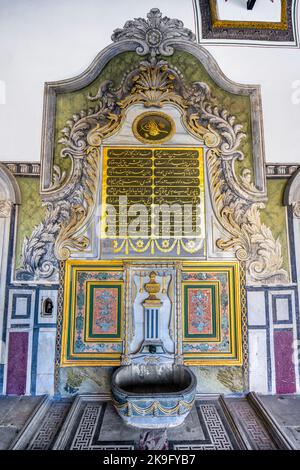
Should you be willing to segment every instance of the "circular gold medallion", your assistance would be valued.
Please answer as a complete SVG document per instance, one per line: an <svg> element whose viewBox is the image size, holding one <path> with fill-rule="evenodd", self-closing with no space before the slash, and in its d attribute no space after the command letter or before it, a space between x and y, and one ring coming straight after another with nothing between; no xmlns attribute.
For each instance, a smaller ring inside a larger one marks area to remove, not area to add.
<svg viewBox="0 0 300 470"><path fill-rule="evenodd" d="M155 144L162 143L168 141L173 135L175 131L175 124L172 118L166 114L159 112L154 111L143 113L136 118L133 123L132 129L135 136L138 140L144 143Z"/></svg>

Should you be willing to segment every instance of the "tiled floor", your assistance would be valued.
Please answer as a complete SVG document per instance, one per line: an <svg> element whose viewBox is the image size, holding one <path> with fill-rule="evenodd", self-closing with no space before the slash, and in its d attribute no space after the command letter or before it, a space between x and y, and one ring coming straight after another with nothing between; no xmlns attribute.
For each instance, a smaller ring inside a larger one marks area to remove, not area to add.
<svg viewBox="0 0 300 470"><path fill-rule="evenodd" d="M65 447L63 448L81 450L82 449L138 449L142 430L130 427L124 424L122 420L115 411L111 403L103 401L93 402L85 401L69 426L69 438ZM192 411L181 426L174 428L166 429L169 449L237 449L238 446L218 402L205 401L201 402L197 401Z"/></svg>

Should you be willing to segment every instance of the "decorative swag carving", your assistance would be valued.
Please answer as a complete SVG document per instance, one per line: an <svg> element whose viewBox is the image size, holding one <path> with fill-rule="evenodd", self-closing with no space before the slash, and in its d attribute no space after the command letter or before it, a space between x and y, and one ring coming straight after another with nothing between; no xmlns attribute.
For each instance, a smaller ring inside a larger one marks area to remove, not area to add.
<svg viewBox="0 0 300 470"><path fill-rule="evenodd" d="M245 158L239 146L246 135L232 114L220 107L207 84L203 82L195 82L188 86L179 70L160 57L171 57L179 41L196 41L193 33L185 28L181 21L163 17L158 9L152 9L148 15L148 20L142 19L127 22L123 29L116 30L112 37L113 42L134 41L137 54L148 57L141 61L139 67L126 73L119 87L115 88L111 80L104 81L94 96L87 96L92 105L89 109L80 111L67 122L59 142L64 145L60 157L72 159L72 172L68 178L55 167L50 187L42 192L42 196L48 210L45 220L34 231L30 239L26 240L23 249L23 269L18 272L18 278L49 278L57 276L58 260L67 260L72 250L85 250L89 244L87 236L82 233L89 223L95 207L96 187L99 170L100 154L99 148L103 139L115 133L123 121L126 109L133 104L141 103L146 107L152 106L160 108L170 102L180 109L186 130L197 138L207 149L206 156L210 188L216 217L228 234L228 238L217 240L217 246L222 250L233 250L238 260L246 261L249 282L287 282L288 276L282 265L281 246L279 240L274 238L270 229L260 221L260 212L266 199L265 193L251 182L251 171L246 169L238 176L235 172L235 161Z"/></svg>

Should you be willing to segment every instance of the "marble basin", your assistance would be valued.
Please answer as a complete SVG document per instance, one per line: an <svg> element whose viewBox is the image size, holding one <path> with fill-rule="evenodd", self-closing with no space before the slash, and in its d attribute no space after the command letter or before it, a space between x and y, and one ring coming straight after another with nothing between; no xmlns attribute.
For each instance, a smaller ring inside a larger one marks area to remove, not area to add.
<svg viewBox="0 0 300 470"><path fill-rule="evenodd" d="M112 377L112 393L114 406L118 413L127 424L141 428L161 428L178 426L182 423L190 411L194 402L197 382L194 374L188 367L181 365L172 365L166 364L156 365L134 364L129 366L124 366L116 370Z"/></svg>

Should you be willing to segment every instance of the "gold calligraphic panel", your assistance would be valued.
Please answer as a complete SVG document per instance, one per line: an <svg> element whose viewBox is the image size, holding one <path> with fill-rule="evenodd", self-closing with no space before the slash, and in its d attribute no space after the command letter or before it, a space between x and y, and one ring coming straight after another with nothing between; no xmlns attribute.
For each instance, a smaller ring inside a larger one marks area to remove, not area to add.
<svg viewBox="0 0 300 470"><path fill-rule="evenodd" d="M101 227L101 242L102 257L135 257L139 256L148 257L170 257L174 256L203 258L205 255L204 168L202 148L169 148L105 147L103 151L102 208Z"/></svg>

